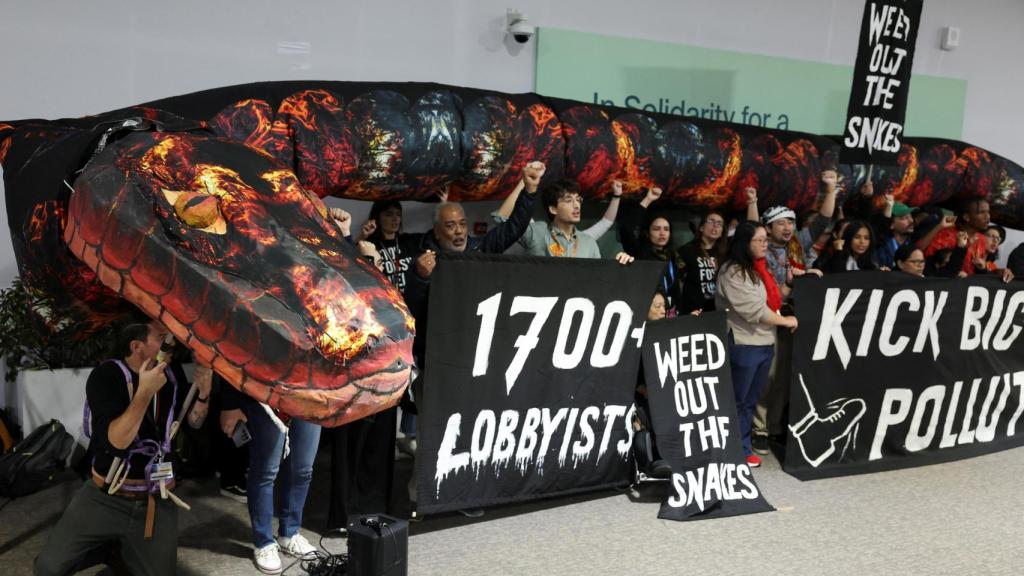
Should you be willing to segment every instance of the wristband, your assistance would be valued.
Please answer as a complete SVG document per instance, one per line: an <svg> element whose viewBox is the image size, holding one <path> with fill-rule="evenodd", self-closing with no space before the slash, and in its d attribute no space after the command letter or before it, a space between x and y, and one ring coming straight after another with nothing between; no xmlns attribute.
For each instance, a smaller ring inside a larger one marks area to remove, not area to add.
<svg viewBox="0 0 1024 576"><path fill-rule="evenodd" d="M206 404L209 400L209 395L205 398L198 396L197 396L195 400L197 403L201 403Z"/></svg>
<svg viewBox="0 0 1024 576"><path fill-rule="evenodd" d="M614 194L613 193L612 198L621 198L622 196L622 194Z"/></svg>

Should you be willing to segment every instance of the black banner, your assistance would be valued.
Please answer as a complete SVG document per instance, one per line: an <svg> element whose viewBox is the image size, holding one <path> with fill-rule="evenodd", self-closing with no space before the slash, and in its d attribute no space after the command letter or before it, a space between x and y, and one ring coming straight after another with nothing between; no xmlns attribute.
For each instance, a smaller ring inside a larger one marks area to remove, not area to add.
<svg viewBox="0 0 1024 576"><path fill-rule="evenodd" d="M860 39L840 157L842 163L896 165L901 145L907 101L909 93L913 57L923 0L867 0L861 26Z"/></svg>
<svg viewBox="0 0 1024 576"><path fill-rule="evenodd" d="M418 512L427 513L485 506L626 484L631 480L632 406L646 314L664 264L639 261L625 268L609 260L468 255L442 257L431 279L425 375L419 413Z"/></svg>
<svg viewBox="0 0 1024 576"><path fill-rule="evenodd" d="M799 324L795 339L789 423L785 470L801 480L924 465L974 456L1024 445L1022 389L1024 385L1024 344L1021 339L1024 304L1024 282L1003 283L993 276L964 279L921 279L894 272L863 272L798 280L794 297Z"/></svg>
<svg viewBox="0 0 1024 576"><path fill-rule="evenodd" d="M716 312L695 317L685 316L649 323L645 331L643 362L650 413L660 454L673 468L669 497L661 506L659 518L677 520L706 519L774 510L764 499L745 460L740 437L728 352L727 332L724 313Z"/></svg>

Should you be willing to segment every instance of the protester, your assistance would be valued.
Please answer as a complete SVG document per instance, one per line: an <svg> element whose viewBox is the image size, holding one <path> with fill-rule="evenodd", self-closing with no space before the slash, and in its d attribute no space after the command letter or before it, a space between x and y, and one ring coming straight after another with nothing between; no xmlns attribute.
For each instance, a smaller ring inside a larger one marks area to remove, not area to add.
<svg viewBox="0 0 1024 576"><path fill-rule="evenodd" d="M601 219L591 226L579 232L597 241L615 224L623 191L621 182L616 180L612 184L612 193L607 207ZM525 187L524 181L520 180L514 189L503 201L498 210L492 213L492 217L499 224L508 219L512 212L519 195ZM546 222L539 222L531 220L530 228L524 235L529 235L533 232L532 228L538 227L536 236L547 239L548 230ZM548 256L556 255L542 249L548 247L542 242L537 244L535 251L530 253L535 255ZM543 169L543 163L535 162L533 167Z"/></svg>
<svg viewBox="0 0 1024 576"><path fill-rule="evenodd" d="M997 224L990 224L985 232L986 244L986 254L984 260L978 259L974 260L975 273L987 273L999 275L1005 282L1010 282L1015 276L1012 270L1008 267L1004 269L999 268L996 262L999 257L999 247L1005 240L1006 236L1006 232L1004 228Z"/></svg>
<svg viewBox="0 0 1024 576"><path fill-rule="evenodd" d="M809 222L808 226L798 232L795 228L796 213L786 206L775 206L765 212L761 220L767 228L769 241L766 253L767 266L780 290L783 309L791 309L790 297L793 279L808 273L820 276L821 272L814 268L808 268L808 250L812 249L816 239L830 227L837 191L837 176L835 170L824 170L821 176L825 188L820 211ZM768 384L764 386L753 417L754 449L760 454L768 454L768 437L781 438L783 433L785 408L789 397L790 371L790 361L792 354L792 337L787 332L774 339L775 350L771 356L773 360L770 367ZM745 191L748 205L747 210L748 221L757 222L757 190L749 186Z"/></svg>
<svg viewBox="0 0 1024 576"><path fill-rule="evenodd" d="M368 218L361 228L358 240L366 240L375 246L380 256L382 271L386 278L404 294L407 284L407 276L410 272L412 261L422 240L422 233L402 233L403 219L403 211L401 203L396 200L383 200L372 203Z"/></svg>
<svg viewBox="0 0 1024 576"><path fill-rule="evenodd" d="M751 434L753 412L768 377L774 349L776 327L782 326L794 331L798 324L795 316L784 316L779 313L782 303L781 291L770 271L766 260L768 237L765 227L757 223L748 221L741 224L737 230L727 258L719 272L716 296L718 309L726 311L729 331L730 360L739 421L738 427L748 464L753 467L759 466L762 460L752 451Z"/></svg>
<svg viewBox="0 0 1024 576"><path fill-rule="evenodd" d="M682 297L676 307L679 314L688 314L694 310L706 312L715 310L715 289L718 267L728 250L728 244L724 234L725 219L723 213L716 211L707 211L702 216L693 239L678 250L682 263Z"/></svg>
<svg viewBox="0 0 1024 576"><path fill-rule="evenodd" d="M397 232L401 229L401 204L396 201L375 202L360 236L370 239L357 241L357 249L361 256L373 263L400 292L404 292L406 285L406 276L412 256L422 239L423 234L401 234ZM417 448L416 417L410 410L402 409L399 426L402 436L395 439L395 443L399 451L410 456L414 456ZM329 527L344 521L344 514L329 515ZM403 404L408 406L411 400L408 391L403 400ZM390 487L392 475L388 469L386 486ZM342 476L337 469L332 467L332 475ZM438 196L446 201L447 193ZM382 223L380 230L376 224L379 219ZM331 511L337 512L336 508L332 505ZM338 446L340 442L331 445ZM332 497L332 503L337 501Z"/></svg>
<svg viewBox="0 0 1024 576"><path fill-rule="evenodd" d="M321 431L321 427L295 418L287 419L283 418L266 405L230 387L226 387L220 421L222 432L231 436L241 421L246 423L251 439L249 443L250 461L247 491L248 506L254 549L254 561L257 569L266 574L279 574L282 569L279 551L298 558L311 558L316 550L299 531L302 524L303 510L312 476L312 469ZM274 503L275 483L280 473L280 503L276 509ZM279 514L278 540L274 539L272 525L276 510Z"/></svg>
<svg viewBox="0 0 1024 576"><path fill-rule="evenodd" d="M666 461L662 459L657 448L656 439L650 415L650 409L644 369L642 361L640 364L634 398L635 408L632 424L634 431L634 437L633 448L638 470L647 476L653 478L667 478L671 476L672 470L671 465ZM659 288L653 296L647 315L647 321L652 322L666 318L666 298Z"/></svg>
<svg viewBox="0 0 1024 576"><path fill-rule="evenodd" d="M993 272L996 268L995 262L999 259L999 248L1006 239L1006 233L1005 228L997 224L990 224L986 230L985 233L987 243L986 248L986 269Z"/></svg>
<svg viewBox="0 0 1024 576"><path fill-rule="evenodd" d="M469 252L502 253L520 238L530 222L530 214L544 170L543 163L530 161L523 169L522 182L527 194L520 194L508 219L489 231L482 238L469 238L464 210L458 203L444 202L435 208L433 230L424 235L415 264L414 271L408 278L409 283L405 295L407 304L415 320L417 328L413 346L413 353L420 371L412 386L415 397L427 369L425 350L428 321L428 310L430 281L437 263L437 252ZM472 517L484 515L482 510L472 509L461 512ZM415 498L415 485L410 484L410 498Z"/></svg>
<svg viewBox="0 0 1024 576"><path fill-rule="evenodd" d="M650 206L662 196L662 189L654 187L648 190L643 198L636 204L628 205L622 210L619 223L620 239L627 254L642 260L656 260L666 262L667 266L661 281L661 290L666 299L666 306L669 315L675 315L682 305L683 295L683 281L685 264L674 246L671 223L666 216L646 213ZM695 298L690 304L702 302L704 298ZM695 274L694 280L699 283L699 275ZM687 313L695 307L688 307Z"/></svg>
<svg viewBox="0 0 1024 576"><path fill-rule="evenodd" d="M975 262L979 260L984 261L987 241L984 234L990 223L990 214L988 201L982 198L976 198L968 201L959 220L959 229L967 233L969 238L966 254L961 263L961 270L967 275L975 274ZM953 248L957 243L957 231L951 226L945 224L949 219L944 219L940 229L932 231L918 242L918 247L923 247L926 257L931 257L941 250Z"/></svg>
<svg viewBox="0 0 1024 576"><path fill-rule="evenodd" d="M808 216L805 227L797 231L796 226L797 217L793 210L785 206L775 206L767 210L759 218L757 189L750 187L744 188L747 204L747 220L752 221L760 221L764 223L769 233L769 246L768 259L769 267L785 299L789 297L790 287L793 278L803 275L807 270L820 276L821 272L809 267L818 257L815 247L817 240L834 225L833 218L835 211L838 186L838 175L835 169L822 170L821 179L824 189L818 213Z"/></svg>
<svg viewBox="0 0 1024 576"><path fill-rule="evenodd" d="M938 250L930 257L926 256L926 266L925 275L929 277L943 277L947 278L966 277L967 273L962 270L962 262L967 253L967 249L970 242L970 235L965 231L961 230L956 232L956 243L955 247ZM935 227L944 226L943 223Z"/></svg>
<svg viewBox="0 0 1024 576"><path fill-rule="evenodd" d="M873 236L872 228L865 221L851 221L845 228L842 247L839 251L835 252L824 261L819 261L815 266L827 274L855 271L877 270L879 268L874 261Z"/></svg>
<svg viewBox="0 0 1024 576"><path fill-rule="evenodd" d="M905 204L894 201L894 196L888 193L885 197L886 205L880 218L875 218L873 222L874 232L877 240L874 252L878 266L892 269L895 265L895 253L900 247L914 243L912 239L914 231L914 214L915 210Z"/></svg>
<svg viewBox="0 0 1024 576"><path fill-rule="evenodd" d="M178 508L172 499L162 497L163 493L175 489L175 473L181 469L171 447L171 428L181 411L190 386L179 364L155 361L168 332L161 322L148 320L132 322L120 330L113 360L101 363L90 374L85 388L91 424L91 450L94 455L91 476L76 494L56 525L35 562L34 573L41 576L70 574L87 567L80 565L90 552L112 542L120 543L122 558L132 574L176 575L178 532ZM198 366L195 377L197 395L187 417L189 427L200 428L207 415L212 373L208 367Z"/></svg>
<svg viewBox="0 0 1024 576"><path fill-rule="evenodd" d="M924 277L926 261L922 250L911 244L904 244L897 249L894 255L894 261L896 269L905 273L920 277Z"/></svg>
<svg viewBox="0 0 1024 576"><path fill-rule="evenodd" d="M519 241L528 254L542 256L580 258L600 258L601 254L595 238L578 230L575 226L580 222L582 201L578 186L573 181L562 181L546 187L541 192L541 198L546 210L547 221L531 221ZM524 174L536 174L538 184L545 169L543 163L533 162L524 169ZM613 186L613 201L622 194L621 185L617 181ZM614 257L621 263L625 263L626 254L621 252Z"/></svg>

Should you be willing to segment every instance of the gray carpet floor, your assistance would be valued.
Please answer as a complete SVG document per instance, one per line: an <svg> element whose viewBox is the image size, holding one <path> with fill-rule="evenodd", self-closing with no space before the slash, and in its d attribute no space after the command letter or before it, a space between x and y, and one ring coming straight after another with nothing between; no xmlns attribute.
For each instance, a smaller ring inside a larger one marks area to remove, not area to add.
<svg viewBox="0 0 1024 576"><path fill-rule="evenodd" d="M1024 501L1019 492L1024 472L1024 448L962 461L899 471L802 483L782 472L773 456L755 473L758 484L777 512L685 523L657 520L659 489L650 485L638 494L611 491L487 510L485 517L471 520L456 514L428 517L412 525L409 543L409 575L556 575L625 574L786 575L1024 575ZM246 506L218 496L216 479L208 478L182 485L180 493L194 508L182 514L178 573L185 575L258 574L252 564ZM38 493L9 503L0 512L0 576L31 574L31 562L80 482L70 479ZM314 544L324 523L327 498L326 463L319 464L307 508L304 532ZM399 461L397 486L403 486L411 468L408 460ZM394 503L400 510L409 507L402 490L395 489ZM344 539L325 542L330 551L344 551ZM83 574L112 574L111 570L97 566ZM305 574L296 564L286 574Z"/></svg>

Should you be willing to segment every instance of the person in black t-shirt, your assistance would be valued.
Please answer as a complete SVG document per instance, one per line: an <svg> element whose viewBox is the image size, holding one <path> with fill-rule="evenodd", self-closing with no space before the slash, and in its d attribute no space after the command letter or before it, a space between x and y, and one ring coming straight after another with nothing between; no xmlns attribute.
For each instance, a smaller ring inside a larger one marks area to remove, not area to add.
<svg viewBox="0 0 1024 576"><path fill-rule="evenodd" d="M124 561L133 574L176 574L177 507L171 500L162 498L159 477L164 477L164 488L174 489L174 464L170 444L170 427L182 408L190 385L179 364L156 363L156 356L168 330L157 321L130 324L121 330L114 359L101 364L90 373L86 388L87 402L91 417L91 446L94 457L92 476L76 494L35 561L34 572L38 575L58 575L69 574L86 567L80 565L91 551L114 541L120 541ZM205 420L211 385L212 371L200 365L196 371L197 396L187 418L189 425L197 429ZM123 463L125 472L119 473L118 461Z"/></svg>
<svg viewBox="0 0 1024 576"><path fill-rule="evenodd" d="M418 255L423 234L401 233L403 215L401 203L397 199L373 202L367 221L363 225L358 240L365 240L372 243L377 249L381 258L382 271L389 281L404 294L407 283L407 277L414 257Z"/></svg>
<svg viewBox="0 0 1024 576"><path fill-rule="evenodd" d="M694 311L710 312L715 310L715 296L718 265L723 260L726 253L727 243L723 235L725 222L723 214L716 211L707 211L702 217L693 240L683 246L678 252L683 265L682 270L682 298L675 306L679 315L688 314Z"/></svg>

